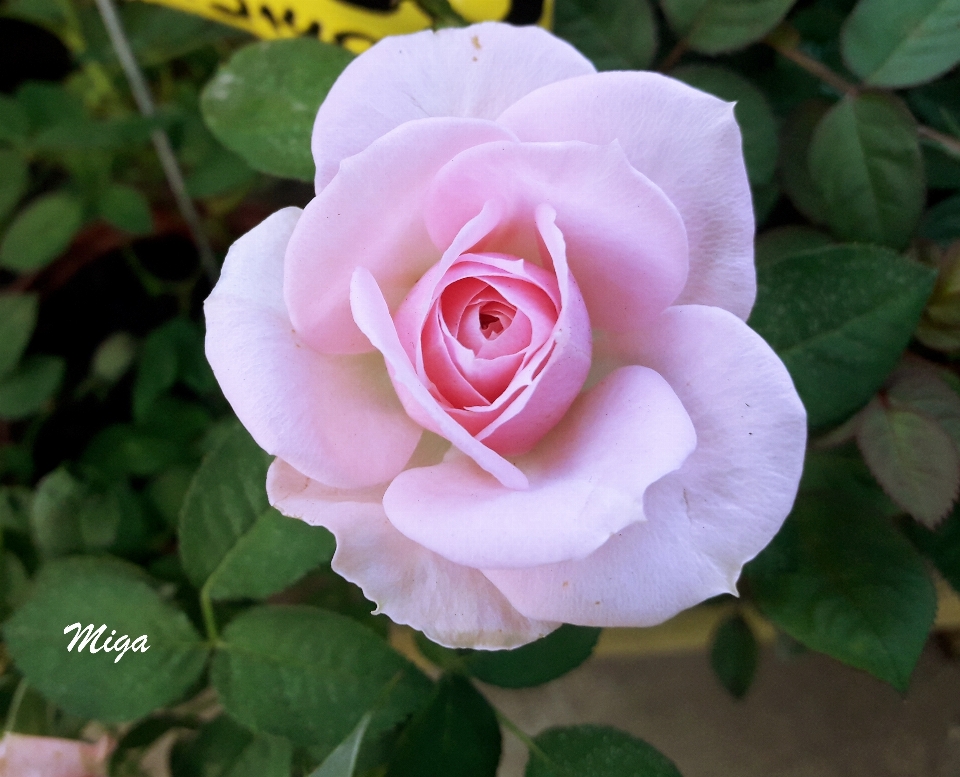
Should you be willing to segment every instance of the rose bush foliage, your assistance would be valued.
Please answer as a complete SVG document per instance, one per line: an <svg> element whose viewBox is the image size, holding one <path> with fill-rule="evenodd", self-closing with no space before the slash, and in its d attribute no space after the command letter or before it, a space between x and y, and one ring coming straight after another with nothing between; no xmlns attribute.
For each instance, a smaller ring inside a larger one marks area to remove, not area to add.
<svg viewBox="0 0 960 777"><path fill-rule="evenodd" d="M786 369L766 343L744 323L754 301L753 210L733 105L664 76L647 72L599 72L573 48L540 29L485 24L385 39L348 65L319 110L313 136L317 196L302 210L287 207L234 243L206 308L208 360L239 419L274 460L266 482L270 500L281 512L330 529L338 540L333 569L358 585L393 621L411 625L443 645L506 649L537 639L564 623L600 626L649 626L716 594L735 593L739 572L774 536L794 502L806 440L806 416Z"/></svg>

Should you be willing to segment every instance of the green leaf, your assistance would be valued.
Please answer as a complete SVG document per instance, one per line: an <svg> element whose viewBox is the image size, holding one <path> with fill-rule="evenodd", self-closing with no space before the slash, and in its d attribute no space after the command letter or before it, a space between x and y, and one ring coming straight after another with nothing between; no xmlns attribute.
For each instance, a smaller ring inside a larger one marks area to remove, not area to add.
<svg viewBox="0 0 960 777"><path fill-rule="evenodd" d="M0 618L6 619L10 614L21 606L28 599L30 583L28 574L23 564L17 556L9 551L4 551L0 557Z"/></svg>
<svg viewBox="0 0 960 777"><path fill-rule="evenodd" d="M773 263L789 256L806 251L831 246L833 242L829 235L815 228L797 225L789 225L772 229L758 235L755 245L755 261L758 266L769 263Z"/></svg>
<svg viewBox="0 0 960 777"><path fill-rule="evenodd" d="M222 715L201 728L196 738L178 743L171 754L170 764L172 773L179 777L289 777L291 768L292 748L289 742L281 738L254 733L232 721L228 716Z"/></svg>
<svg viewBox="0 0 960 777"><path fill-rule="evenodd" d="M30 533L30 516L33 500L33 493L27 488L20 486L0 486L0 531L6 532L10 531L25 534Z"/></svg>
<svg viewBox="0 0 960 777"><path fill-rule="evenodd" d="M21 142L25 140L29 131L29 119L25 110L15 99L6 95L0 94L0 141L15 142Z"/></svg>
<svg viewBox="0 0 960 777"><path fill-rule="evenodd" d="M709 65L692 65L671 70L671 76L723 100L736 103L735 116L742 132L744 156L750 181L754 184L768 183L773 178L778 156L778 142L776 121L763 93L749 81L731 70Z"/></svg>
<svg viewBox="0 0 960 777"><path fill-rule="evenodd" d="M119 184L111 184L102 194L97 204L99 214L112 225L131 234L141 235L150 233L153 229L153 221L149 203L139 191L132 187Z"/></svg>
<svg viewBox="0 0 960 777"><path fill-rule="evenodd" d="M36 324L38 312L38 299L36 294L0 294L0 376L9 373L19 361L33 333Z"/></svg>
<svg viewBox="0 0 960 777"><path fill-rule="evenodd" d="M807 163L811 141L816 127L830 108L830 103L817 99L803 101L788 116L781 131L779 165L784 189L794 206L814 223L823 224L827 222L827 206L812 176Z"/></svg>
<svg viewBox="0 0 960 777"><path fill-rule="evenodd" d="M83 549L83 540L77 515L86 493L85 486L62 467L44 477L38 484L30 515L30 526L34 541L42 556L49 558L66 555Z"/></svg>
<svg viewBox="0 0 960 777"><path fill-rule="evenodd" d="M310 146L313 122L319 107L333 83L353 57L345 49L308 38L259 42L245 47L236 52L204 89L201 99L201 109L208 127L223 144L243 157L254 169L274 175L308 181L314 180L314 166Z"/></svg>
<svg viewBox="0 0 960 777"><path fill-rule="evenodd" d="M680 37L685 39L692 49L709 54L714 54L742 48L762 38L781 21L796 0L661 0L661 6L673 31Z"/></svg>
<svg viewBox="0 0 960 777"><path fill-rule="evenodd" d="M533 740L538 749L531 752L524 777L682 777L672 762L649 744L624 732L606 726L582 725L578 726L551 728L541 733Z"/></svg>
<svg viewBox="0 0 960 777"><path fill-rule="evenodd" d="M530 687L543 684L559 677L581 665L591 655L602 629L576 626L565 624L544 638L512 650L492 651L444 648L431 642L420 633L416 638L418 647L425 656L439 666L446 668L456 668L490 684L510 688Z"/></svg>
<svg viewBox="0 0 960 777"><path fill-rule="evenodd" d="M175 529L179 527L179 519L183 503L195 473L195 468L179 465L174 465L154 478L145 491L153 506L170 526Z"/></svg>
<svg viewBox="0 0 960 777"><path fill-rule="evenodd" d="M146 143L155 129L162 126L163 116L147 117L132 115L101 121L94 121L85 116L77 120L56 119L56 123L41 129L31 140L31 146L42 151L59 153L85 151L106 151L136 148Z"/></svg>
<svg viewBox="0 0 960 777"><path fill-rule="evenodd" d="M265 598L291 585L312 569L332 558L335 547L334 537L324 528L311 526L297 519L286 517L271 508L261 515L245 534L241 535L208 579L207 585L211 599Z"/></svg>
<svg viewBox="0 0 960 777"><path fill-rule="evenodd" d="M916 327L935 280L935 271L885 249L872 246L837 246L801 253L758 267L758 296L749 323L771 345L785 363L807 409L809 424L815 428L842 421L846 416L866 404L896 364Z"/></svg>
<svg viewBox="0 0 960 777"><path fill-rule="evenodd" d="M159 434L147 429L128 424L114 424L101 430L89 444L80 461L87 474L100 480L107 481L129 476L146 477L156 475L175 464L185 463L194 457L191 450L180 440Z"/></svg>
<svg viewBox="0 0 960 777"><path fill-rule="evenodd" d="M914 119L900 103L885 95L870 93L843 99L824 116L813 133L808 156L809 169L826 206L825 217L832 230L843 239L884 244L899 249L908 243L920 218L925 198L923 167Z"/></svg>
<svg viewBox="0 0 960 777"><path fill-rule="evenodd" d="M27 81L17 90L16 99L28 121L29 132L35 133L45 128L61 124L78 124L87 120L82 100L59 85L36 81Z"/></svg>
<svg viewBox="0 0 960 777"><path fill-rule="evenodd" d="M203 461L185 498L180 523L180 551L185 571L197 589L205 587L212 599L264 598L290 585L312 569L332 557L335 542L326 528L310 526L301 521L283 516L268 505L265 487L267 470L271 457L260 449L245 430L238 425Z"/></svg>
<svg viewBox="0 0 960 777"><path fill-rule="evenodd" d="M40 570L30 600L8 621L3 630L8 649L29 683L70 714L105 721L131 720L179 699L199 677L206 661L206 648L184 614L163 601L137 566L107 558L82 557L51 562ZM115 630L114 645L127 634L129 643L146 634L147 652L107 652L102 646ZM105 623L103 635L83 648L83 638L68 650L77 630L66 633L65 628L77 623L97 629Z"/></svg>
<svg viewBox="0 0 960 777"><path fill-rule="evenodd" d="M954 589L960 594L960 510L956 510L940 527L933 531L912 522L903 527L911 541L921 552L932 560L937 569Z"/></svg>
<svg viewBox="0 0 960 777"><path fill-rule="evenodd" d="M430 682L414 667L369 630L344 616L306 606L276 607L252 608L233 620L223 632L210 675L225 708L234 718L257 731L284 736L301 745L311 745L331 751L351 732L365 712L382 703L371 724L371 731L378 733L390 728L423 704L429 694Z"/></svg>
<svg viewBox="0 0 960 777"><path fill-rule="evenodd" d="M127 372L136 356L137 344L132 335L124 331L117 331L105 338L98 346L91 359L90 374L98 380L111 384L115 383Z"/></svg>
<svg viewBox="0 0 960 777"><path fill-rule="evenodd" d="M28 166L22 155L10 149L0 149L0 221L6 218L23 196L27 188L28 180Z"/></svg>
<svg viewBox="0 0 960 777"><path fill-rule="evenodd" d="M644 69L651 64L657 50L657 27L654 13L648 0L558 0L555 7L554 31L560 37L570 42L600 70Z"/></svg>
<svg viewBox="0 0 960 777"><path fill-rule="evenodd" d="M501 734L495 712L487 701L464 676L451 674L441 677L430 701L405 729L398 742L387 771L388 777L448 777L455 774L459 777L495 777L501 755Z"/></svg>
<svg viewBox="0 0 960 777"><path fill-rule="evenodd" d="M944 245L948 244L960 238L960 195L955 195L942 201L928 211L924 216L919 231L921 236Z"/></svg>
<svg viewBox="0 0 960 777"><path fill-rule="evenodd" d="M0 266L16 272L26 272L38 270L56 258L67 248L83 222L83 204L71 194L62 192L42 196L32 201L28 206L18 213L9 226L0 245Z"/></svg>
<svg viewBox="0 0 960 777"><path fill-rule="evenodd" d="M719 626L715 634L711 652L711 664L715 674L725 688L737 699L741 698L745 695L753 681L759 658L759 648L755 637L750 627L741 615L735 614L723 621Z"/></svg>
<svg viewBox="0 0 960 777"><path fill-rule="evenodd" d="M191 173L186 180L187 191L194 198L202 199L217 196L240 188L247 185L255 178L256 174L241 157L216 143L215 147Z"/></svg>
<svg viewBox="0 0 960 777"><path fill-rule="evenodd" d="M931 80L949 70L960 61L960 0L913 0L905 3L898 0L859 0L844 26L841 38L843 56L848 67L868 84L899 89Z"/></svg>
<svg viewBox="0 0 960 777"><path fill-rule="evenodd" d="M133 391L133 405L134 417L138 419L144 418L160 396L181 381L196 393L202 395L211 392L217 385L203 351L203 334L196 324L184 318L174 318L152 331L144 342Z"/></svg>
<svg viewBox="0 0 960 777"><path fill-rule="evenodd" d="M855 491L833 491L802 494L792 513L772 543L746 568L751 590L760 610L785 632L807 646L871 673L904 693L936 615L936 593L919 556L905 539Z"/></svg>
<svg viewBox="0 0 960 777"><path fill-rule="evenodd" d="M25 418L41 410L59 389L65 370L64 360L58 356L34 355L23 360L18 368L0 379L0 419L9 420L17 420Z"/></svg>
<svg viewBox="0 0 960 777"><path fill-rule="evenodd" d="M918 521L932 528L949 512L960 489L960 456L953 438L935 420L910 408L893 405L885 399L874 399L859 417L857 441L864 458L875 478L892 499Z"/></svg>
<svg viewBox="0 0 960 777"><path fill-rule="evenodd" d="M348 737L311 773L308 777L353 777L361 745L372 717L368 711L363 717Z"/></svg>

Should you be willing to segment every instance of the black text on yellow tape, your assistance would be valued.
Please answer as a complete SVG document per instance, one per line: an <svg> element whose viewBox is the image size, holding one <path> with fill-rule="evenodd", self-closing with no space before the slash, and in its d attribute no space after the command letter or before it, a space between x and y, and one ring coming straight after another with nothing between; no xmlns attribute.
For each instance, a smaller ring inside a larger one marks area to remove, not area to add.
<svg viewBox="0 0 960 777"><path fill-rule="evenodd" d="M432 20L413 0L147 0L234 26L265 39L305 36L316 37L325 42L339 44L358 54L384 36L409 33L429 28ZM549 26L551 20L553 0L450 0L451 6L469 22L493 20L521 24L538 24Z"/></svg>

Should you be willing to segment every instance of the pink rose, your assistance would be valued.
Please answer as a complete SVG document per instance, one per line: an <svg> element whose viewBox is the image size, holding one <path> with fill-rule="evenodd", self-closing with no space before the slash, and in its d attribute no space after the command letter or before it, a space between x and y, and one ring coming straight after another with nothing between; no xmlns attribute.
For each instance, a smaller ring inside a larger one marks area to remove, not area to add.
<svg viewBox="0 0 960 777"><path fill-rule="evenodd" d="M95 744L74 740L7 733L0 740L0 777L102 777L107 774L107 762L116 744L110 737L104 736Z"/></svg>
<svg viewBox="0 0 960 777"><path fill-rule="evenodd" d="M576 50L540 29L491 24L385 39L354 60L333 87L318 114L313 137L317 196L303 209L280 210L234 244L207 305L207 355L231 405L258 443L276 457L266 483L271 501L280 511L329 528L338 539L333 569L357 584L393 621L411 625L443 645L502 649L535 640L563 623L609 626L651 626L710 596L735 591L740 570L775 534L793 503L807 439L805 413L782 362L744 322L755 297L751 199L732 105L649 71L598 73Z"/></svg>

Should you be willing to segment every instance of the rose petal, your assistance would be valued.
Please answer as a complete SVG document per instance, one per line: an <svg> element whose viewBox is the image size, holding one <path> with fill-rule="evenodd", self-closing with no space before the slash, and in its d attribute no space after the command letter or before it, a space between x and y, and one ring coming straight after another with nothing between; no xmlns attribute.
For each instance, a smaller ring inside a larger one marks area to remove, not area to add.
<svg viewBox="0 0 960 777"><path fill-rule="evenodd" d="M396 623L410 625L435 642L450 647L472 647L482 649L512 648L543 637L560 624L530 620L516 612L494 586L477 570L452 563L404 537L387 520L377 491L349 492L330 489L304 476L280 459L276 459L268 472L267 489L271 504L285 514L329 529L336 536L337 548L331 565L338 574L361 587L365 595Z"/></svg>
<svg viewBox="0 0 960 777"><path fill-rule="evenodd" d="M282 299L283 252L301 211L290 207L273 215L238 240L229 251L218 284L205 303L207 357L227 400L257 443L271 454L282 456L315 479L339 487L357 487L387 481L403 469L423 431L408 417L395 395L379 355L334 356L317 353L302 341L291 325Z"/></svg>
<svg viewBox="0 0 960 777"><path fill-rule="evenodd" d="M428 117L455 117L493 119L523 95L552 82L595 72L594 67L571 46L537 27L520 28L487 23L463 29L449 29L385 38L352 62L337 79L320 108L313 130L312 149L317 168L316 187L318 192L333 179L342 160L359 152L400 124Z"/></svg>
<svg viewBox="0 0 960 777"><path fill-rule="evenodd" d="M644 498L645 523L628 527L588 558L523 570L484 570L487 575L521 612L531 617L602 626L644 626L658 624L686 608L719 593L733 593L742 565L755 556L774 536L792 506L802 467L806 436L806 417L787 370L766 343L735 316L717 308L686 306L668 309L654 329L624 345L636 360L660 372L678 394L696 429L697 447L681 468L649 487Z"/></svg>
<svg viewBox="0 0 960 777"><path fill-rule="evenodd" d="M561 300L560 312L552 336L552 345L544 345L544 357L530 361L504 393L513 393L519 386L524 389L493 422L477 435L478 439L504 455L516 455L526 453L560 420L581 390L590 368L591 358L591 324L579 288L568 268L564 237L555 223L556 213L550 205L541 205L536 208L535 220L545 256L549 257L555 272Z"/></svg>
<svg viewBox="0 0 960 777"><path fill-rule="evenodd" d="M509 132L490 122L468 119L430 119L400 126L342 165L336 180L307 205L290 241L285 260L284 294L294 327L314 350L329 353L358 353L370 350L370 345L356 327L349 307L349 285L354 269L361 266L372 272L393 311L420 277L439 260L441 254L425 231L422 212L425 193L437 170L464 149L481 143L512 138ZM471 217L482 209L481 202Z"/></svg>
<svg viewBox="0 0 960 777"><path fill-rule="evenodd" d="M446 438L504 485L512 489L523 489L527 487L527 479L519 469L470 435L464 428L447 414L421 382L401 345L387 306L373 276L364 268L357 268L354 275L350 297L354 317L361 330L384 356L398 395L408 413L424 427Z"/></svg>
<svg viewBox="0 0 960 777"><path fill-rule="evenodd" d="M449 456L442 464L405 470L389 485L383 504L390 522L406 537L454 562L478 568L524 567L586 556L628 524L644 520L643 495L648 486L680 465L697 444L692 424L674 392L654 371L641 367L624 367L576 401L564 418L531 453L516 460L531 482L526 491L509 491L463 456Z"/></svg>
<svg viewBox="0 0 960 777"><path fill-rule="evenodd" d="M117 744L112 738L105 735L95 743L51 737L18 734L7 732L0 740L0 777L100 777L107 774L107 760Z"/></svg>
<svg viewBox="0 0 960 777"><path fill-rule="evenodd" d="M538 206L547 202L557 212L556 221L566 241L570 265L580 287L594 326L622 331L634 329L641 321L650 321L672 303L684 287L687 274L687 237L680 214L658 187L633 168L618 144L494 142L474 147L458 155L439 171L427 198L424 213L428 230L437 245L446 245L488 199L497 198L505 208L501 227L482 243L483 250L494 250L536 261L538 238L533 215Z"/></svg>
<svg viewBox="0 0 960 777"><path fill-rule="evenodd" d="M550 84L520 99L497 119L524 141L558 141L577 140L600 145L618 141L633 166L662 189L683 217L689 242L690 274L677 304L702 304L721 307L746 320L757 292L753 256L754 221L751 194L742 156L740 132L731 105L668 77L648 72L608 72Z"/></svg>

